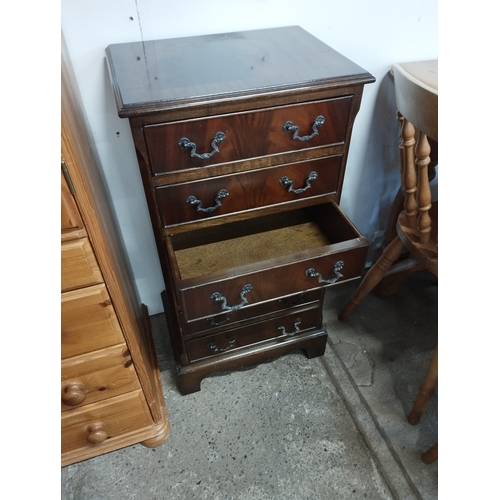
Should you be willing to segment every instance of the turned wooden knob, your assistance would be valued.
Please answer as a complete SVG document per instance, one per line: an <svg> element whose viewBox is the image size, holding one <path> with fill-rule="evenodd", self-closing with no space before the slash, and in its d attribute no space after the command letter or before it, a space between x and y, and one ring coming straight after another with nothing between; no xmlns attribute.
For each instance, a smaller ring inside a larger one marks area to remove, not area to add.
<svg viewBox="0 0 500 500"><path fill-rule="evenodd" d="M85 386L81 383L72 383L65 386L62 391L62 396L61 398L63 403L68 406L77 406L83 403L86 397Z"/></svg>
<svg viewBox="0 0 500 500"><path fill-rule="evenodd" d="M100 422L96 422L88 426L87 429L88 432L87 441L92 444L99 444L105 441L108 437L105 431L105 427L104 423Z"/></svg>

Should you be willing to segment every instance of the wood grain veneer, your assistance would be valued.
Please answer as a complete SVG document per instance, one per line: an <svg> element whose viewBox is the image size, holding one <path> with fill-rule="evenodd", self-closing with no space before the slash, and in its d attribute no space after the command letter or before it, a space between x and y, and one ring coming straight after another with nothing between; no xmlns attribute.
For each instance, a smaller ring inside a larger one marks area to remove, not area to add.
<svg viewBox="0 0 500 500"><path fill-rule="evenodd" d="M310 357L322 355L328 334L322 324L323 287L361 276L369 243L338 209L354 120L359 109L364 85L375 80L369 73L298 26L110 45L105 51L119 116L129 119L166 288L162 296L177 369L179 388L183 395L200 389L201 380L212 371L230 370L262 362L301 348ZM293 324L295 313L304 313L302 298L306 295L311 300L303 326L284 336L274 324L281 319Z"/></svg>

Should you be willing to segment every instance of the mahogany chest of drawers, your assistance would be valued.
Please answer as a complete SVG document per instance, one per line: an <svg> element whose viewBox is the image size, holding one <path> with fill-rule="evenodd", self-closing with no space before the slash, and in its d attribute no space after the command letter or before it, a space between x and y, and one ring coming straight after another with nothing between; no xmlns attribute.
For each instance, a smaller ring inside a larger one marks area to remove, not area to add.
<svg viewBox="0 0 500 500"><path fill-rule="evenodd" d="M359 109L364 85L375 80L370 74L297 26L223 34L110 45L105 51L120 118L129 119L165 281L164 304L177 367L179 387L184 394L199 390L201 380L209 373L253 365L298 349L310 357L324 354L327 334L322 322L324 287L359 277L364 267L368 242L340 210L339 204L353 123Z"/></svg>

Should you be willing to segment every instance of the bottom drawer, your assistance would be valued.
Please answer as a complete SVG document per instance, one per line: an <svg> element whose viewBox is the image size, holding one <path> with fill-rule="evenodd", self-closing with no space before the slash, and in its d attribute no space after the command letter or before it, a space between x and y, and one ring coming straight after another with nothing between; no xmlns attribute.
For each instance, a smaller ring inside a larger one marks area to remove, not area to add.
<svg viewBox="0 0 500 500"><path fill-rule="evenodd" d="M134 391L105 401L62 413L61 424L61 453L67 453L81 448L96 447L109 440L154 424L152 420L147 404L141 391Z"/></svg>
<svg viewBox="0 0 500 500"><path fill-rule="evenodd" d="M285 315L275 316L269 319L201 338L186 342L186 348L190 362L216 355L271 339L287 338L312 329L322 328L322 311L319 302L312 307L297 308Z"/></svg>
<svg viewBox="0 0 500 500"><path fill-rule="evenodd" d="M210 333L214 334L223 329L237 327L237 323L264 315L281 311L285 313L293 307L304 306L320 300L325 290L321 289L301 293L262 303L237 310L230 313L224 313L211 317L188 322L184 326L184 333L186 337L190 337L199 336L205 332L205 336Z"/></svg>

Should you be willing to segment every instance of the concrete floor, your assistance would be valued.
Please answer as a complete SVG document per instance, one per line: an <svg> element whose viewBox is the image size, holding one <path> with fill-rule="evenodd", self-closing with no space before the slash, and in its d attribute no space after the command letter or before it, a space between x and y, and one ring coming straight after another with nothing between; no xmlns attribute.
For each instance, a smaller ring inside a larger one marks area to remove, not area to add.
<svg viewBox="0 0 500 500"><path fill-rule="evenodd" d="M427 466L420 461L420 454L437 441L437 393L418 426L409 426L406 419L437 341L437 287L434 279L423 273L416 273L402 288L397 296L387 299L368 296L346 323L339 322L336 316L360 281L345 283L330 288L326 295L324 319L330 337L324 357L309 360L298 352L248 370L209 376L202 383L200 392L184 397L178 393L173 372L173 364L163 314L151 317L172 433L163 445L153 450L137 445L62 468L62 500L177 500L194 499L227 500L437 499L438 462Z"/></svg>

